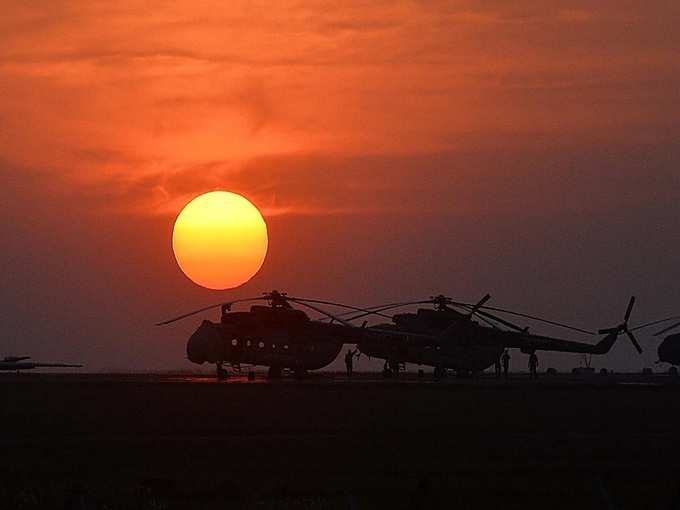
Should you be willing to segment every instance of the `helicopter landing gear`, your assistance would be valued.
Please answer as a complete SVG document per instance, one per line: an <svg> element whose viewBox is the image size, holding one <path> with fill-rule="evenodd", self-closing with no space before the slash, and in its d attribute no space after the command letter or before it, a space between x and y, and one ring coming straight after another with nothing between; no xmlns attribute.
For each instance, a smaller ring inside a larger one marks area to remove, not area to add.
<svg viewBox="0 0 680 510"><path fill-rule="evenodd" d="M434 370L434 374L435 379L441 379L446 378L447 374L447 372L445 368L441 366L435 366Z"/></svg>
<svg viewBox="0 0 680 510"><path fill-rule="evenodd" d="M222 380L228 378L229 375L227 370L223 368L222 363L220 362L216 364L216 375L218 380Z"/></svg>
<svg viewBox="0 0 680 510"><path fill-rule="evenodd" d="M267 377L270 379L280 379L282 375L282 371L280 367L274 366L270 366L267 373Z"/></svg>

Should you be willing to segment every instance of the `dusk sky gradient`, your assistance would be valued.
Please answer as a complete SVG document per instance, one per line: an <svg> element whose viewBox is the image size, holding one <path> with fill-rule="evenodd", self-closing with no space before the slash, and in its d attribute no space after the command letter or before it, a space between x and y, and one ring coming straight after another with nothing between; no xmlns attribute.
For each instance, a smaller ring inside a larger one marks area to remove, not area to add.
<svg viewBox="0 0 680 510"><path fill-rule="evenodd" d="M631 293L639 297L632 323L680 313L680 217L680 3L663 1L537 2L315 2L22 2L9 0L0 19L0 168L3 214L0 299L4 321L0 354L27 354L39 359L82 361L92 371L190 368L184 346L199 317L161 330L153 322L208 304L278 288L300 295L367 305L444 293L471 301L490 291L493 303L593 328L617 325ZM217 188L243 194L262 210L269 228L269 253L260 274L236 291L214 292L196 286L177 268L170 245L174 216L194 196ZM635 370L655 362L657 341L642 333L642 358L623 339L597 366ZM577 355L547 355L542 363L564 368L578 364ZM512 361L524 369L527 361L518 354Z"/></svg>

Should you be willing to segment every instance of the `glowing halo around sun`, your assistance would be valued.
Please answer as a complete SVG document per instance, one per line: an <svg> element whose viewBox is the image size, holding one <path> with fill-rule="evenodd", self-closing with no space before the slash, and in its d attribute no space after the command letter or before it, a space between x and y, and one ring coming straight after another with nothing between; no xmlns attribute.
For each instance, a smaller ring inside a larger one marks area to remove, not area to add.
<svg viewBox="0 0 680 510"><path fill-rule="evenodd" d="M260 212L252 203L242 196L234 193L222 191L214 191L198 196L188 203L179 214L174 225L172 240L172 246L178 265L187 277L200 286L216 290L235 288L250 280L260 269L265 259L268 247L267 226Z"/></svg>

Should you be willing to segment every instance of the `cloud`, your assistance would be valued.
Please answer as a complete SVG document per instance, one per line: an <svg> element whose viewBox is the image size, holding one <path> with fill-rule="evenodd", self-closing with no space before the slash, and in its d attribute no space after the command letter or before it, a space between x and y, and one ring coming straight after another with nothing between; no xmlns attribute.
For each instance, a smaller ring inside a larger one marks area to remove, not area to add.
<svg viewBox="0 0 680 510"><path fill-rule="evenodd" d="M477 148L489 150L556 138L574 144L636 144L678 139L679 38L670 21L679 8L658 2L643 6L613 2L590 3L494 2L378 2L322 5L235 3L174 3L155 9L131 0L115 4L56 2L45 4L8 3L0 30L0 156L20 168L44 168L58 182L67 181L74 189L111 196L111 210L166 213L190 195L215 186L233 186L267 203L276 192L277 205L269 207L272 212L381 210L389 207L361 203L360 194L348 197L350 204L335 204L329 192L316 201L313 184L330 172L347 172L323 168L287 175L277 169L259 170L260 163L270 158L283 168L300 157L330 161L454 154ZM310 195L291 198L291 181Z"/></svg>

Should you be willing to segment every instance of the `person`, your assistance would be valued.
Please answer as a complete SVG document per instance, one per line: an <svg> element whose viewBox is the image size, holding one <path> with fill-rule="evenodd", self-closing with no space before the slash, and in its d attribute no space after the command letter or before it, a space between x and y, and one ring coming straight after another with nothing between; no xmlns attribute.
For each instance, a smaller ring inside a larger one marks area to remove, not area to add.
<svg viewBox="0 0 680 510"><path fill-rule="evenodd" d="M499 355L496 359L494 364L495 374L495 375L498 380L501 376L501 356Z"/></svg>
<svg viewBox="0 0 680 510"><path fill-rule="evenodd" d="M384 377L388 377L392 375L389 367L388 360L389 359L385 359L383 369L383 375Z"/></svg>
<svg viewBox="0 0 680 510"><path fill-rule="evenodd" d="M508 374L510 357L509 350L506 349L503 354L501 358L503 367L504 375L504 376L507 381L508 377Z"/></svg>
<svg viewBox="0 0 680 510"><path fill-rule="evenodd" d="M353 373L353 359L355 355L358 357L358 349L352 351L349 347L345 356L345 362L347 374L348 377L352 377Z"/></svg>
<svg viewBox="0 0 680 510"><path fill-rule="evenodd" d="M538 362L538 358L535 352L536 351L532 351L529 358L529 364L530 378L532 379L536 379L538 378L537 371Z"/></svg>

